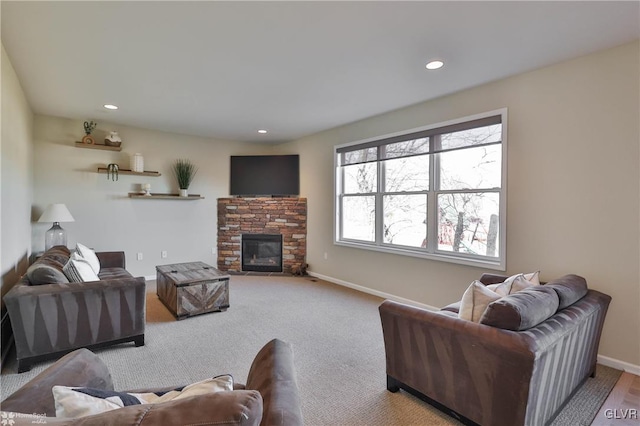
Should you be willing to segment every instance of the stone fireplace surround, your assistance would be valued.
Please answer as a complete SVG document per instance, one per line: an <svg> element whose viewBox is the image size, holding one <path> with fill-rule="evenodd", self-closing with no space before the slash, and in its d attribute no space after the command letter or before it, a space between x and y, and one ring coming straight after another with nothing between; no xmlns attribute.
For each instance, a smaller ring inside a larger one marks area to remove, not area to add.
<svg viewBox="0 0 640 426"><path fill-rule="evenodd" d="M261 197L259 198L218 198L218 234L217 245L218 251L217 268L222 271L235 272L241 272L241 234L281 234L283 238L283 273L292 273L292 269L300 266L306 263L307 211L307 198L283 198Z"/></svg>

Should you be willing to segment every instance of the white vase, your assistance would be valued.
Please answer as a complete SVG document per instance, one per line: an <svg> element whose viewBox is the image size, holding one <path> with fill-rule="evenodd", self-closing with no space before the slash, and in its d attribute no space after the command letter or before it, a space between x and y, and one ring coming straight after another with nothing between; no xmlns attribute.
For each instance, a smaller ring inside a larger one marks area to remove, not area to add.
<svg viewBox="0 0 640 426"><path fill-rule="evenodd" d="M179 192L179 196L182 197L188 197L188 189L180 189Z"/></svg>
<svg viewBox="0 0 640 426"><path fill-rule="evenodd" d="M131 171L136 172L144 172L144 159L142 155L143 154L137 153L135 155L131 156L130 161L130 167Z"/></svg>

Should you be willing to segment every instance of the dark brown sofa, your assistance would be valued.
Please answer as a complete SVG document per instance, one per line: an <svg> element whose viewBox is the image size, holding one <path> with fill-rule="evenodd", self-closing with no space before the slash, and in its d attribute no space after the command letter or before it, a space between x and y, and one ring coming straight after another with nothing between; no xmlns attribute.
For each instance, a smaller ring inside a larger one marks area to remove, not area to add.
<svg viewBox="0 0 640 426"><path fill-rule="evenodd" d="M106 366L96 355L85 349L75 351L65 356L6 399L0 405L2 411L15 413L37 414L36 418L6 413L17 425L38 423L76 425L137 425L141 426L158 425L278 425L297 426L303 423L293 361L292 346L275 338L263 347L254 359L249 372L246 385L237 384L232 391L190 397L158 404L133 405L100 414L74 419L55 418L55 408L51 388L55 385L95 388L105 390L114 390L111 376ZM144 390L155 392L163 389ZM221 372L212 371L212 376ZM166 390L175 388L167 386Z"/></svg>
<svg viewBox="0 0 640 426"><path fill-rule="evenodd" d="M145 316L145 299L146 283L144 277L133 277L125 268L125 252L96 252L101 268L98 281L78 283L53 282L62 275L64 281L62 268L69 258L70 252L66 247L57 246L46 251L3 298L10 317L16 348L19 372L28 371L33 363L58 357L78 348L94 348L134 341L136 346L144 346Z"/></svg>
<svg viewBox="0 0 640 426"><path fill-rule="evenodd" d="M536 426L550 423L572 395L595 370L598 346L605 317L611 297L587 288L585 278L570 274L533 290L512 294L494 302L490 313L489 305L480 324L458 318L459 304L453 304L435 312L386 300L379 308L382 324L386 356L387 389L392 392L402 389L419 397L467 424ZM537 296L556 297L557 310L548 318L529 328L517 331L484 324L484 319L506 323L522 324L527 310L536 305L532 301ZM480 281L486 285L503 281L508 277L493 275L483 275Z"/></svg>

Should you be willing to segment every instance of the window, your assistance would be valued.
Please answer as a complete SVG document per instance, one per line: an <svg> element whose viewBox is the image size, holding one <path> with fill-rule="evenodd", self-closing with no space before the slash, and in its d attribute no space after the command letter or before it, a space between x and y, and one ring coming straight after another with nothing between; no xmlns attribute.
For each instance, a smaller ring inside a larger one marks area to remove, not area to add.
<svg viewBox="0 0 640 426"><path fill-rule="evenodd" d="M335 238L336 244L487 267L505 270L506 186L506 109L457 121L336 147L336 209Z"/></svg>

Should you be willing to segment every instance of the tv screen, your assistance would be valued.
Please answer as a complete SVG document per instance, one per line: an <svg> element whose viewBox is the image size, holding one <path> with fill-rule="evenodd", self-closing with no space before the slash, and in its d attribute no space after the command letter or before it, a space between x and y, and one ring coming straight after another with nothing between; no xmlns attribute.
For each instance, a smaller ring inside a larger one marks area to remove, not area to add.
<svg viewBox="0 0 640 426"><path fill-rule="evenodd" d="M230 169L230 195L235 196L284 196L299 195L299 155L267 155L265 156L231 156Z"/></svg>

